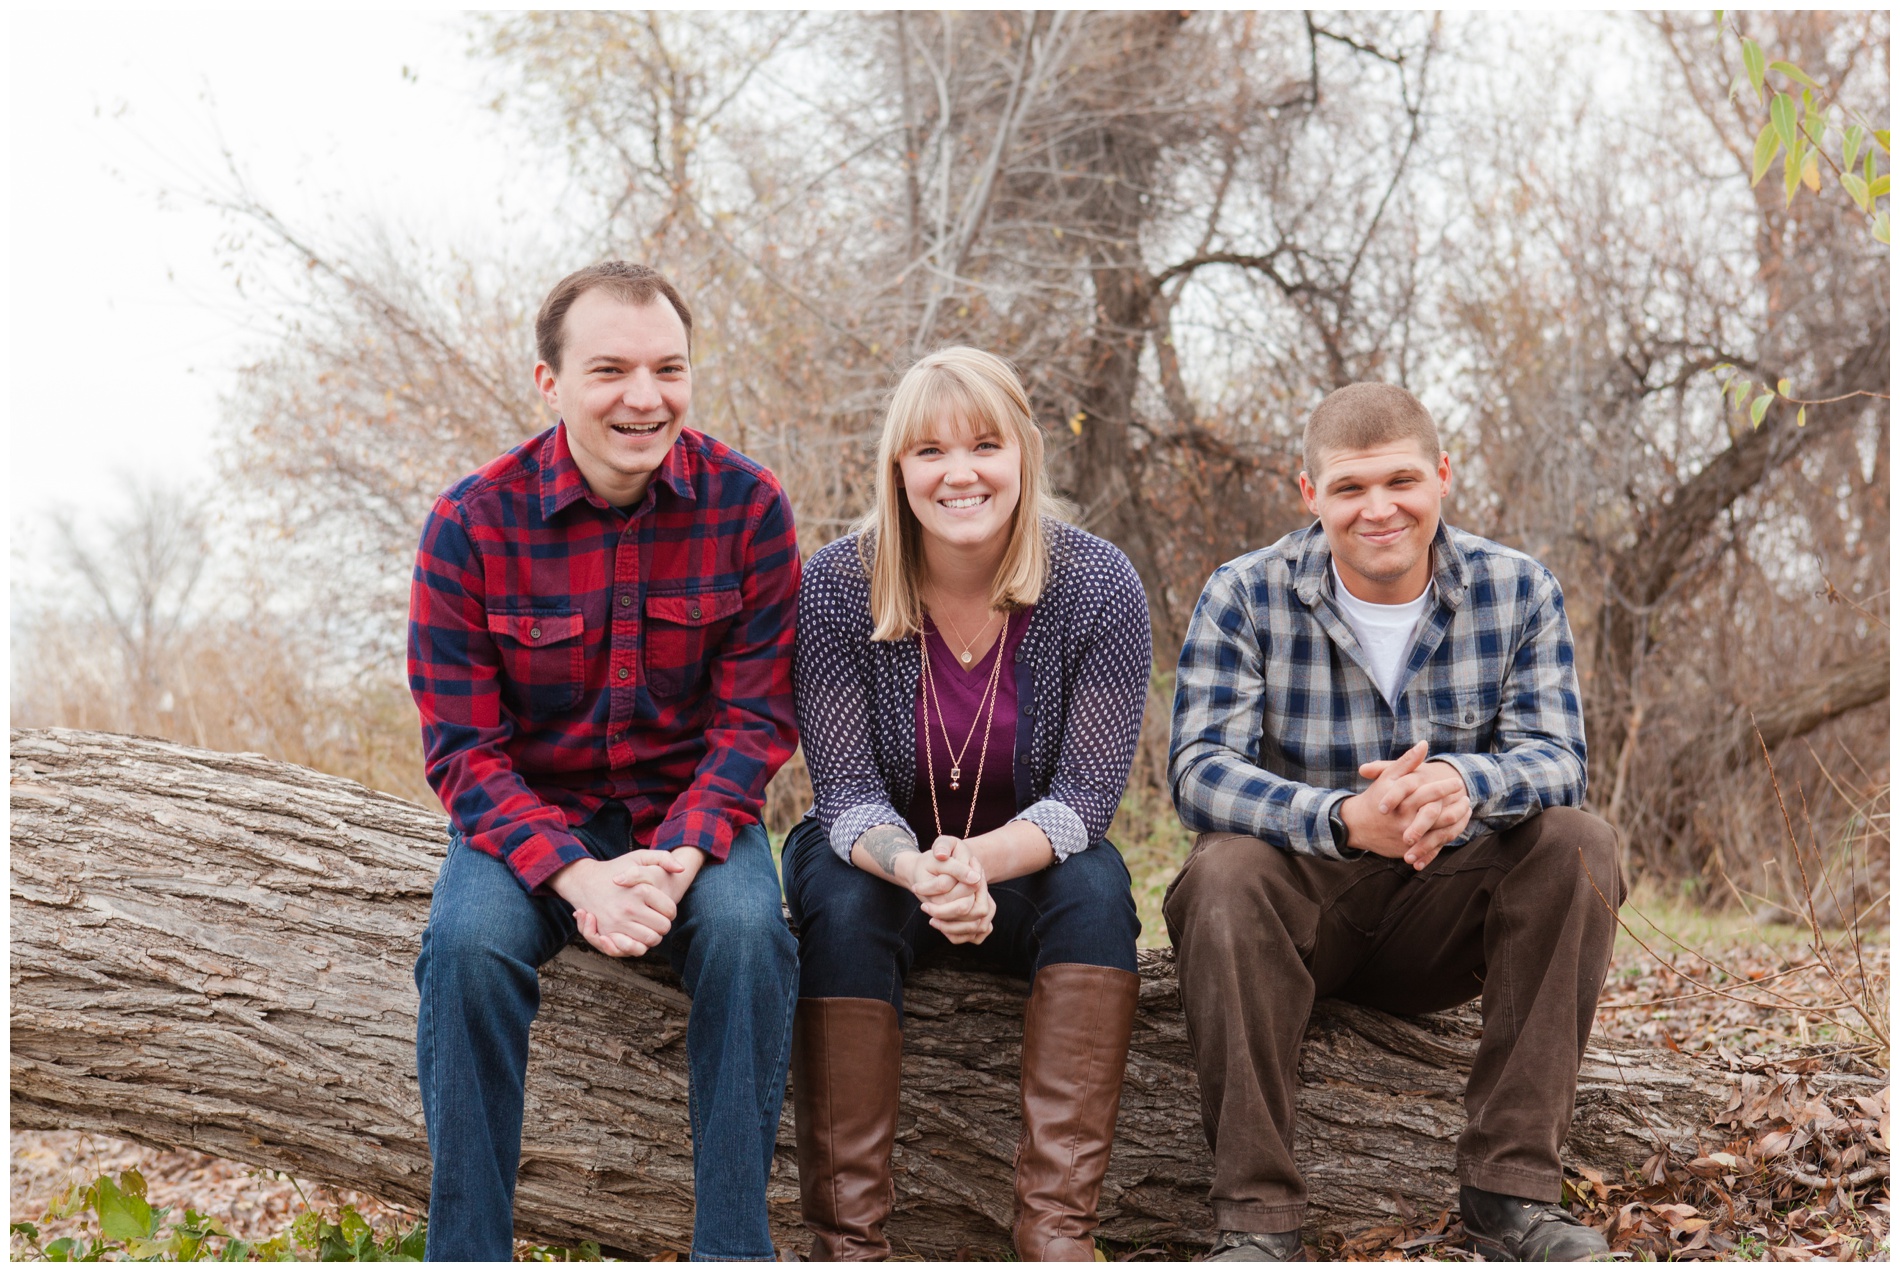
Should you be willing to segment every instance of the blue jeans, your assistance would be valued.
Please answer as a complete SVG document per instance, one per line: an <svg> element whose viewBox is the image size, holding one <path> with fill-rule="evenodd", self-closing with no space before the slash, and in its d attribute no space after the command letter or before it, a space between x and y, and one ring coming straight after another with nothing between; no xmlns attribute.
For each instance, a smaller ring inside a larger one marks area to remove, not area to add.
<svg viewBox="0 0 1900 1272"><path fill-rule="evenodd" d="M1034 979L1037 969L1056 964L1085 964L1136 972L1136 942L1140 927L1127 870L1117 849L1105 839L1057 864L1030 875L989 886L997 907L992 933L982 944L954 946L933 926L912 893L840 860L816 818L807 818L788 835L782 855L787 900L800 933L800 998L879 998L890 1002L902 1020L902 980L920 957L953 955L969 965Z"/></svg>
<svg viewBox="0 0 1900 1272"><path fill-rule="evenodd" d="M438 876L415 973L420 999L417 1039L418 1074L433 1163L427 1247L428 1260L510 1260L513 1256L512 1208L519 1157L530 1027L539 1006L538 968L577 937L572 908L558 897L529 895L502 861L466 845L458 833ZM693 1260L773 1259L765 1191L786 1083L797 980L796 946L782 916L779 888L766 835L756 824L737 833L727 861L706 863L681 901L676 920L660 946L693 999L686 1037L694 1163L695 1210ZM597 858L612 859L630 850L629 819L623 805L611 804L575 832Z"/></svg>

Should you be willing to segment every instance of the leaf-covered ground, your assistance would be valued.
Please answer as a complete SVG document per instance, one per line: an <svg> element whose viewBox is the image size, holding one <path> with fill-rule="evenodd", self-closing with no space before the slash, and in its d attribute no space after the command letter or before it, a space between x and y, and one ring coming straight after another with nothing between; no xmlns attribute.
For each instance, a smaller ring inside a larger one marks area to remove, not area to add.
<svg viewBox="0 0 1900 1272"><path fill-rule="evenodd" d="M1885 1259L1890 1237L1890 1108L1888 1096L1831 1099L1816 1092L1810 1076L1824 1070L1887 1076L1889 952L1885 930L1858 943L1834 933L1819 943L1804 929L1709 917L1652 899L1631 904L1598 1014L1598 1033L1704 1055L1733 1074L1734 1094L1719 1135L1693 1160L1653 1159L1615 1179L1586 1170L1572 1181L1572 1210L1609 1236L1613 1249L1632 1259ZM283 1232L300 1212L352 1206L379 1230L406 1228L417 1216L358 1194L311 1188L307 1199L289 1182L197 1153L161 1152L102 1136L14 1131L10 1169L11 1218L39 1223L49 1201L74 1180L135 1169L145 1176L152 1204L188 1207L221 1218L237 1236L259 1242ZM1456 1211L1445 1210L1352 1234L1327 1234L1314 1254L1353 1260L1468 1259ZM1192 1249L1114 1250L1119 1259L1192 1258ZM42 1242L78 1232L76 1220L40 1224ZM523 1245L520 1256L546 1258L554 1251Z"/></svg>

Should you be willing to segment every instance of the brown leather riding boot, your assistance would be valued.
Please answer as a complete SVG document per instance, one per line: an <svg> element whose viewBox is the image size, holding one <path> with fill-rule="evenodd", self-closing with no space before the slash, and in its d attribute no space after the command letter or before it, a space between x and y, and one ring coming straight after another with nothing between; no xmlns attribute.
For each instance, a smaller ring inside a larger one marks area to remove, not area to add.
<svg viewBox="0 0 1900 1272"><path fill-rule="evenodd" d="M884 1000L852 998L800 999L796 1008L791 1062L802 1217L813 1236L811 1261L867 1261L888 1258L891 1248L882 1231L894 1203L891 1156L897 1123L902 1035L895 1010Z"/></svg>
<svg viewBox="0 0 1900 1272"><path fill-rule="evenodd" d="M1016 1157L1014 1245L1024 1261L1093 1261L1097 1203L1110 1155L1140 983L1137 974L1084 964L1058 964L1042 968L1036 975L1025 1018L1021 1071L1022 1132Z"/></svg>

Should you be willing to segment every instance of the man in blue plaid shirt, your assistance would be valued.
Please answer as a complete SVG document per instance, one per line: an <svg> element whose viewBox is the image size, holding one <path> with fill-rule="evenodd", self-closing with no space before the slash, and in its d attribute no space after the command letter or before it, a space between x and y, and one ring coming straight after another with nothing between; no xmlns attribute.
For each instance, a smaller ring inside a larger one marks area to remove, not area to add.
<svg viewBox="0 0 1900 1272"><path fill-rule="evenodd" d="M1558 1261L1604 1255L1606 1242L1562 1208L1559 1151L1570 1124L1576 1077L1611 952L1622 889L1614 832L1582 810L1587 759L1573 645L1556 577L1528 556L1442 523L1452 472L1430 413L1400 387L1359 383L1329 395L1305 429L1300 493L1318 523L1217 569L1196 607L1179 662L1169 774L1182 822L1201 834L1165 902L1215 1167L1210 1197L1221 1236L1209 1258L1258 1261L1297 1257L1307 1190L1291 1154L1300 1044L1315 997L1332 996L1405 1015L1481 999L1485 1030L1467 1085L1468 1126L1457 1144L1463 1224L1485 1257Z"/></svg>

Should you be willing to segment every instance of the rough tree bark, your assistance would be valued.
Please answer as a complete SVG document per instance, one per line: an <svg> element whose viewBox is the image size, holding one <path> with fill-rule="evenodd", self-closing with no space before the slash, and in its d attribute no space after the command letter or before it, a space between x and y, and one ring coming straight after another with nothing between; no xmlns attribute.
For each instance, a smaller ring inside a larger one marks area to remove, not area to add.
<svg viewBox="0 0 1900 1272"><path fill-rule="evenodd" d="M48 729L11 734L11 1108L14 1127L91 1130L231 1158L423 1207L430 1168L412 1065L415 998L410 971L445 833L441 815L342 780L253 756L211 753L152 739ZM520 1235L569 1244L588 1237L638 1254L687 1246L692 1206L683 1037L688 1002L667 968L569 948L548 967L533 1043L517 1216ZM909 991L895 1238L900 1251L1002 1250L1007 1244L1022 984L984 974L939 969L919 973ZM1395 1194L1423 1209L1451 1204L1451 1141L1461 1123L1460 1092L1476 1029L1468 1013L1410 1021L1323 1003L1310 1030L1302 1066L1302 1153L1311 1166L1316 1223L1348 1226L1392 1212ZM1103 1213L1107 1235L1129 1241L1205 1237L1208 1160L1169 956L1151 952ZM1729 1092L1727 1075L1659 1050L1595 1047L1587 1058L1570 1150L1579 1162L1607 1169L1643 1162L1660 1143L1689 1150ZM770 1190L777 1240L801 1248L788 1115Z"/></svg>

